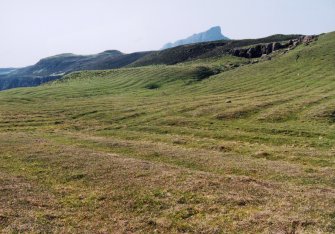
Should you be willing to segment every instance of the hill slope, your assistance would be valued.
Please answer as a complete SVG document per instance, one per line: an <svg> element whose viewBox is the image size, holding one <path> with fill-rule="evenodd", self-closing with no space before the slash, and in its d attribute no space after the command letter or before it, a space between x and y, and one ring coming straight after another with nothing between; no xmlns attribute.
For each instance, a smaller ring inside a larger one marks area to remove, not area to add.
<svg viewBox="0 0 335 234"><path fill-rule="evenodd" d="M334 158L335 128L335 33L329 33L306 45L302 44L292 50L284 51L280 50L271 55L271 59L257 59L258 63L247 62L255 59L236 57L229 55L202 58L170 66L164 65L118 69L107 71L89 71L72 73L59 80L37 87L8 90L0 93L0 177L0 228L5 232L87 232L174 233L186 232L208 233L333 233L335 229L335 185L335 162ZM203 77L204 67L212 70L223 68L220 73L211 73Z"/></svg>
<svg viewBox="0 0 335 234"><path fill-rule="evenodd" d="M288 40L297 40L302 36L298 35L275 35L266 38L250 40L223 41L202 43L183 46L156 52L139 52L128 54L124 54L119 51L113 50L106 51L95 55L88 55L86 56L70 54L62 54L42 59L35 65L19 69L9 70L5 68L6 73L0 71L0 90L8 89L17 87L36 86L49 81L59 79L64 75L74 71L87 70L99 70L119 68L128 66L132 67L157 64L174 64L183 62L196 60L200 58L208 58L216 56L221 56L228 54L237 55L241 57L250 57L246 51L243 53L236 54L236 51L242 51L247 49L238 49L241 47L249 46L251 50L255 50L255 44L274 43L283 43ZM259 51L251 57L260 57L263 52Z"/></svg>
<svg viewBox="0 0 335 234"><path fill-rule="evenodd" d="M5 75L14 71L15 70L17 69L11 68L0 68L0 75Z"/></svg>
<svg viewBox="0 0 335 234"><path fill-rule="evenodd" d="M129 54L124 54L119 51L114 50L110 50L94 55L86 55L88 56L69 54L62 54L42 59L35 65L19 69L16 69L7 74L0 74L0 90L18 87L31 86L36 86L49 81L61 78L65 74L75 71L86 70L97 70L119 68L130 64L149 53L150 52L140 52Z"/></svg>

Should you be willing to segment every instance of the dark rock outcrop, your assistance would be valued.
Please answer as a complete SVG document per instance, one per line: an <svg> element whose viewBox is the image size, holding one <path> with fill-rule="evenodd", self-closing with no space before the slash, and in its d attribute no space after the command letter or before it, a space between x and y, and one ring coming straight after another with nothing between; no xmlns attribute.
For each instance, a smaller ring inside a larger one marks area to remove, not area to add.
<svg viewBox="0 0 335 234"><path fill-rule="evenodd" d="M305 36L301 38L301 42L307 45L308 44L312 42L317 40L318 38L318 36L316 35L308 35L310 36Z"/></svg>
<svg viewBox="0 0 335 234"><path fill-rule="evenodd" d="M289 50L294 48L300 44L303 43L306 45L316 40L317 40L318 37L314 35L310 36L302 36L296 39L292 39L288 41L284 42L276 42L260 44L254 45L250 47L246 48L235 48L229 51L229 54L240 57L251 58L258 58L264 56L262 55L267 55L275 51L277 51L281 49L287 49Z"/></svg>
<svg viewBox="0 0 335 234"><path fill-rule="evenodd" d="M284 47L280 44L282 43L276 42L274 43L273 44L272 51L275 51L280 49Z"/></svg>

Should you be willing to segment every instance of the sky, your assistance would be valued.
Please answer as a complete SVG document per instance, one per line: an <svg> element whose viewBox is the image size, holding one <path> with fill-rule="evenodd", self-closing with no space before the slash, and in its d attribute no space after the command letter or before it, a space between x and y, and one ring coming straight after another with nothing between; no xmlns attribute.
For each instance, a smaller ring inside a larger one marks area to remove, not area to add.
<svg viewBox="0 0 335 234"><path fill-rule="evenodd" d="M221 26L224 35L233 39L257 38L279 33L286 34L318 34L326 32L335 31L335 0L176 0L0 0L0 67L21 67L34 64L41 58L63 53L88 54L98 53L107 50L116 49L126 53L138 51L159 50L165 43L175 41L208 29L213 26Z"/></svg>

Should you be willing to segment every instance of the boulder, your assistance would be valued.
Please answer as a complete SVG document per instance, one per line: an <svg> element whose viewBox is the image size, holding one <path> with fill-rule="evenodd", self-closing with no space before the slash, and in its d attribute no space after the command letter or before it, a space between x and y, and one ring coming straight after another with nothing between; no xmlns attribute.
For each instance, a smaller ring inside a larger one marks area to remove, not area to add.
<svg viewBox="0 0 335 234"><path fill-rule="evenodd" d="M248 57L247 53L247 49L240 49L239 53L240 51L240 57L244 57L247 58Z"/></svg>
<svg viewBox="0 0 335 234"><path fill-rule="evenodd" d="M273 50L272 49L273 47L271 43L267 43L269 44L266 44L266 54L268 54L272 53Z"/></svg>
<svg viewBox="0 0 335 234"><path fill-rule="evenodd" d="M292 46L293 48L299 45L300 41L297 39L295 40L293 40L293 45Z"/></svg>
<svg viewBox="0 0 335 234"><path fill-rule="evenodd" d="M274 51L278 50L282 48L282 45L278 42L274 42L272 45L272 51Z"/></svg>
<svg viewBox="0 0 335 234"><path fill-rule="evenodd" d="M316 40L317 40L317 36L315 35L308 35L310 36L306 36L302 37L302 43L307 44L308 44Z"/></svg>
<svg viewBox="0 0 335 234"><path fill-rule="evenodd" d="M263 53L262 45L257 45L253 47L252 47L247 50L247 57L250 58L256 58L261 57L262 53L263 55L262 51Z"/></svg>
<svg viewBox="0 0 335 234"><path fill-rule="evenodd" d="M255 53L255 49L256 48L252 47L248 49L247 53L247 57L250 58L254 58L255 56L254 57Z"/></svg>
<svg viewBox="0 0 335 234"><path fill-rule="evenodd" d="M256 45L255 48L255 54L254 54L256 58L257 56L257 58L262 56L263 52L262 54L262 45Z"/></svg>
<svg viewBox="0 0 335 234"><path fill-rule="evenodd" d="M262 45L261 48L262 55L266 54L266 45Z"/></svg>
<svg viewBox="0 0 335 234"><path fill-rule="evenodd" d="M240 54L240 50L238 49L233 49L232 51L231 49L231 54L235 56L239 56Z"/></svg>

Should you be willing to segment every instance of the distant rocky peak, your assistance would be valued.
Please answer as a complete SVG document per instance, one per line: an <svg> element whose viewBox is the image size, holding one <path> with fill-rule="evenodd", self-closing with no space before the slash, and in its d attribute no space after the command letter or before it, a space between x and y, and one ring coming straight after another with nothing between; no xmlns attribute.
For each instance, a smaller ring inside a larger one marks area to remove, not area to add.
<svg viewBox="0 0 335 234"><path fill-rule="evenodd" d="M164 45L162 49L166 49L182 45L197 43L213 41L220 40L229 40L229 38L228 38L223 35L222 36L221 27L219 26L215 26L204 32L198 33L186 38L186 39L179 40L173 43L168 43Z"/></svg>
<svg viewBox="0 0 335 234"><path fill-rule="evenodd" d="M206 31L205 34L208 35L222 37L222 36L224 37L221 32L221 28L220 26L216 26L214 27L213 27Z"/></svg>

